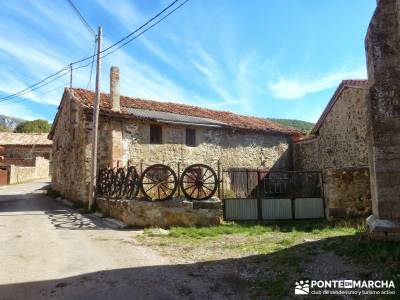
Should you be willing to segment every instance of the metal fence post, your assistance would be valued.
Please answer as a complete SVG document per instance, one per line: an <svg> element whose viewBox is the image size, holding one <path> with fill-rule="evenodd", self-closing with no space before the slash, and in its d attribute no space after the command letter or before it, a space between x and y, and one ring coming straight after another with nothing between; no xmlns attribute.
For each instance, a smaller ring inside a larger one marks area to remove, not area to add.
<svg viewBox="0 0 400 300"><path fill-rule="evenodd" d="M178 186L177 191L178 197L180 197L180 192L181 188L179 182L180 184L180 162L178 162L177 167L178 182Z"/></svg>
<svg viewBox="0 0 400 300"><path fill-rule="evenodd" d="M321 195L323 206L323 214L325 220L326 218L326 206L325 199L324 182L325 184L324 180L323 171L322 171L320 172L319 173L319 177L321 188Z"/></svg>
<svg viewBox="0 0 400 300"><path fill-rule="evenodd" d="M217 190L218 198L221 199L221 191L220 187L221 183L221 176L220 171L221 173L220 166L220 161L218 158L217 165L217 173L218 171L217 178L218 183Z"/></svg>
<svg viewBox="0 0 400 300"><path fill-rule="evenodd" d="M257 208L258 220L262 220L262 200L261 183L261 174L259 169L257 169L257 180L258 184L257 193Z"/></svg>
<svg viewBox="0 0 400 300"><path fill-rule="evenodd" d="M291 200L291 210L292 219L294 220L296 216L295 215L295 196L294 179L294 173L290 172L288 172L289 178L289 192Z"/></svg>

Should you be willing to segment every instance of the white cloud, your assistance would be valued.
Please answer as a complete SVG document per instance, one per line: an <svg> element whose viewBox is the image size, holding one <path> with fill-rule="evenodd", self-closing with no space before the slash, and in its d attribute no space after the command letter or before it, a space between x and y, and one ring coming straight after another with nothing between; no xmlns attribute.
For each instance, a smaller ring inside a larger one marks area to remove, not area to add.
<svg viewBox="0 0 400 300"><path fill-rule="evenodd" d="M274 97L280 99L298 99L310 94L322 91L331 88L335 87L339 84L341 80L346 79L362 79L367 77L367 74L365 68L360 68L353 70L344 70L344 69L317 77L311 79L307 78L298 78L294 79L281 77L276 82L270 82L268 86Z"/></svg>
<svg viewBox="0 0 400 300"><path fill-rule="evenodd" d="M28 109L27 107L20 103L7 102L1 103L0 101L0 114L3 114L8 116L12 116L28 120L41 119L47 119L42 116Z"/></svg>
<svg viewBox="0 0 400 300"><path fill-rule="evenodd" d="M193 48L191 63L200 76L199 80L203 82L221 98L216 102L203 102L209 107L229 107L236 106L240 112L252 112L251 100L258 91L257 86L251 82L254 78L251 77L257 72L257 68L253 63L253 56L250 52L237 60L232 58L229 62L222 62L214 58L212 55L199 45L194 45ZM233 67L228 69L224 66L227 63Z"/></svg>

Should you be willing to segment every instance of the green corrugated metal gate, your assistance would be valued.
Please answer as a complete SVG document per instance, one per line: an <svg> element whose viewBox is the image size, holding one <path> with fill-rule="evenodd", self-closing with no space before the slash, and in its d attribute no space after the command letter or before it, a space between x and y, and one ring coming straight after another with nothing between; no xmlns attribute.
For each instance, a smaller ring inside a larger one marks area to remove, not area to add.
<svg viewBox="0 0 400 300"><path fill-rule="evenodd" d="M325 217L322 187L322 176L320 172L275 172L264 170L234 169L222 171L221 191L224 207L224 216L225 220L278 220L301 219L317 219Z"/></svg>

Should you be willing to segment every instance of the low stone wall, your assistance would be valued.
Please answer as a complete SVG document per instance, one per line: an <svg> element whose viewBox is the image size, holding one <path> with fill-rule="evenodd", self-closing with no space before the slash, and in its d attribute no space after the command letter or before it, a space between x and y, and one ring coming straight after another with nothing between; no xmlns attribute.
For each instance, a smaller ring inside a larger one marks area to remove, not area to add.
<svg viewBox="0 0 400 300"><path fill-rule="evenodd" d="M323 173L324 183L324 192L326 207L326 216L329 218L333 218L353 216L363 216L368 215L371 211L371 199L370 182L369 169L366 167L362 168L325 169Z"/></svg>
<svg viewBox="0 0 400 300"><path fill-rule="evenodd" d="M34 166L9 165L9 184L15 184L24 182L36 179L49 178L49 160L41 157L35 158Z"/></svg>
<svg viewBox="0 0 400 300"><path fill-rule="evenodd" d="M97 197L96 202L97 208L104 214L119 220L128 225L146 227L156 227L167 228L173 226L207 226L220 224L222 214L221 201L215 198L205 201L196 201L190 202L183 198L176 198L171 200L155 202L140 200L120 200L103 198Z"/></svg>

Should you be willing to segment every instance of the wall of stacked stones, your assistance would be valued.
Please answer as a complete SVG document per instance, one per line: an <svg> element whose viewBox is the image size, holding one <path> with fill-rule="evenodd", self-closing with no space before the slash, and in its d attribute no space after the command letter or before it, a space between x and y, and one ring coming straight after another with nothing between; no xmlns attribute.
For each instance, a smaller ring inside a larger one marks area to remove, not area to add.
<svg viewBox="0 0 400 300"><path fill-rule="evenodd" d="M122 139L122 145L113 148L116 156L122 155L122 161L124 165L129 161L134 165L139 165L142 160L146 166L155 163L164 163L172 166L180 163L182 167L195 163L204 163L216 168L218 159L222 168L226 169L232 167L249 167L254 168L259 167L281 169L287 170L289 166L289 145L288 138L283 135L276 135L246 131L237 131L224 129L206 128L195 127L196 133L196 147L186 146L186 127L177 125L162 125L162 144L150 144L150 124L145 122L132 122L121 124L121 137L114 133L114 138ZM104 144L104 148L110 147Z"/></svg>
<svg viewBox="0 0 400 300"><path fill-rule="evenodd" d="M50 145L4 145L3 148L1 155L7 158L22 159L32 159L39 156L39 157L43 157L49 160L51 156L52 146Z"/></svg>
<svg viewBox="0 0 400 300"><path fill-rule="evenodd" d="M371 213L371 199L370 184L369 167L357 167L355 168L326 169L323 171L324 189L326 216L329 218L336 218L361 215L365 216Z"/></svg>
<svg viewBox="0 0 400 300"><path fill-rule="evenodd" d="M221 168L238 167L249 167L253 168L262 167L288 170L289 164L289 143L286 135L271 135L249 131L237 131L196 127L196 133L197 147L186 146L185 140L186 126L163 125L163 144L150 144L150 123L135 120L123 119L113 119L109 117L101 116L99 123L98 150L98 167L103 168L111 165L115 166L117 160L121 161L122 165L127 165L128 161L138 167L143 161L143 166L159 163L169 164L176 170L179 162L181 169L192 163L205 163L216 169L218 159L221 163ZM64 196L73 200L87 201L90 175L91 140L91 113L85 113L81 107L66 99L58 118L58 124L54 133L53 144L53 155L54 169L52 173L52 186Z"/></svg>
<svg viewBox="0 0 400 300"><path fill-rule="evenodd" d="M304 171L318 170L323 171L326 207L328 216L339 217L351 215L365 215L371 208L371 198L368 167L367 115L366 89L360 88L345 88L320 128L318 134L312 139L298 142L294 146L294 162L295 170Z"/></svg>
<svg viewBox="0 0 400 300"><path fill-rule="evenodd" d="M9 165L8 169L9 171L9 184L13 184L25 182L36 179L48 178L50 174L49 173L49 160L42 157L38 157L34 159L33 166L29 166Z"/></svg>
<svg viewBox="0 0 400 300"><path fill-rule="evenodd" d="M363 88L345 88L344 90L321 126L317 135L314 139L307 141L301 141L295 144L294 149L294 160L295 168L299 170L310 170L334 168L364 167L368 165L367 117L367 107L366 96L367 90Z"/></svg>
<svg viewBox="0 0 400 300"><path fill-rule="evenodd" d="M52 188L60 192L63 196L72 200L84 201L88 201L88 184L90 180L90 170L91 140L91 129L90 131L91 122L87 120L86 115L80 105L68 99L63 99L64 102L59 112L58 121L53 137L53 157L52 180ZM67 93L64 97L68 97Z"/></svg>

